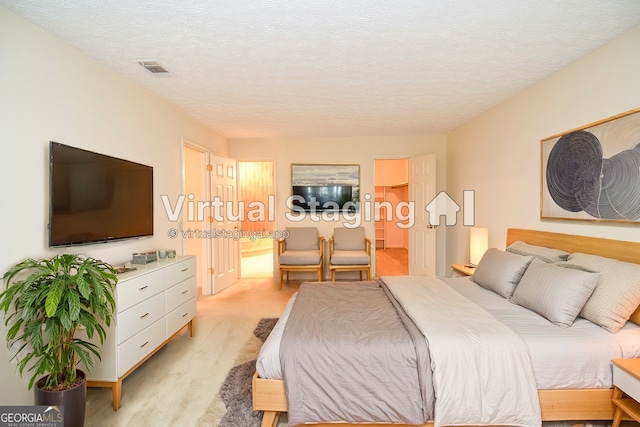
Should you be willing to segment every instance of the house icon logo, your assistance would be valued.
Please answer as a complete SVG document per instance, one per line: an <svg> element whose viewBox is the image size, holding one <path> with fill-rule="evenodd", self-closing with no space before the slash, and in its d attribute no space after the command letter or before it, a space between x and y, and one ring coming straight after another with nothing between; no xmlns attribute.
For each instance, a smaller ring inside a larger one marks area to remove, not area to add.
<svg viewBox="0 0 640 427"><path fill-rule="evenodd" d="M458 217L458 213L462 208L451 196L444 191L440 191L425 207L429 215L429 224L433 226L439 226L441 222L441 217L444 216L445 220L445 225L449 226L453 226L457 224ZM463 218L463 225L472 227L475 223L474 213L475 201L475 194L473 190L465 190L463 193L463 203L464 207Z"/></svg>

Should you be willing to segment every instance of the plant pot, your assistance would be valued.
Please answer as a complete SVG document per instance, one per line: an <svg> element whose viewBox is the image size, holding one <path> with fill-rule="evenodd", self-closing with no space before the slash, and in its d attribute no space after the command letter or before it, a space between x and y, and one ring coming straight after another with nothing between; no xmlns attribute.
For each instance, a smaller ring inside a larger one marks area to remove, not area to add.
<svg viewBox="0 0 640 427"><path fill-rule="evenodd" d="M39 380L34 388L35 394L35 405L56 406L63 407L64 419L64 427L81 427L84 425L86 401L86 392L87 388L86 381L86 376L83 371L77 370L77 376L83 380L79 385L73 388L59 391L50 391L41 389L40 384L44 382L44 378Z"/></svg>

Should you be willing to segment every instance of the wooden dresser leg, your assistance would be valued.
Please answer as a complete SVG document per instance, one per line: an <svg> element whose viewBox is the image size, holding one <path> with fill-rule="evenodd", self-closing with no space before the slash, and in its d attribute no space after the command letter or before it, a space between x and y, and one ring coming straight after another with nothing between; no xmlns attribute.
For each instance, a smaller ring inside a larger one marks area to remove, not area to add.
<svg viewBox="0 0 640 427"><path fill-rule="evenodd" d="M118 381L113 383L112 384L112 391L113 407L114 411L118 411L120 407L122 394L122 379L118 379Z"/></svg>
<svg viewBox="0 0 640 427"><path fill-rule="evenodd" d="M193 319L187 324L188 328L189 336L192 337L194 336L194 319Z"/></svg>

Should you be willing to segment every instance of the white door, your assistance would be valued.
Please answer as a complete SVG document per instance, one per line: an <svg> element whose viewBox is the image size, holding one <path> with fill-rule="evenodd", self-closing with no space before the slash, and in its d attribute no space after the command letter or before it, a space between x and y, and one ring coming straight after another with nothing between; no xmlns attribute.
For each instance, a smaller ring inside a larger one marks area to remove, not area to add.
<svg viewBox="0 0 640 427"><path fill-rule="evenodd" d="M211 295L213 290L212 277L209 273L210 243L206 238L198 238L198 233L205 235L209 230L210 226L204 219L196 214L191 215L182 213L182 229L185 236L183 243L184 254L196 255L198 273L196 277L198 290L198 294ZM183 184L184 194L193 196L194 201L205 201L209 199L209 175L206 168L209 163L209 152L194 145L189 145L185 143L183 147Z"/></svg>
<svg viewBox="0 0 640 427"><path fill-rule="evenodd" d="M409 159L409 199L415 203L415 222L409 231L409 275L436 276L436 228L430 224L428 213L424 207L436 196L436 155L426 155Z"/></svg>
<svg viewBox="0 0 640 427"><path fill-rule="evenodd" d="M242 213L238 211L237 194L237 164L235 160L221 157L210 154L210 192L212 205L209 209L209 223L210 227L209 238L211 242L210 266L213 279L213 293L217 293L236 282L239 276L240 254L240 234L238 215Z"/></svg>

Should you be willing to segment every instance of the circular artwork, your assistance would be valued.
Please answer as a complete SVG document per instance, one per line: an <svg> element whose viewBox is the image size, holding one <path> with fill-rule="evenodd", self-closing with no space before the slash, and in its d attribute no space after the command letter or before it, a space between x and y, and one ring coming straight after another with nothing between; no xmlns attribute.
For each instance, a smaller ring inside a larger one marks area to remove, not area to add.
<svg viewBox="0 0 640 427"><path fill-rule="evenodd" d="M640 121L635 113L635 121L627 120L620 123L613 121L600 125L588 130L579 130L561 136L553 145L549 144L543 179L546 194L543 193L543 217L551 217L604 220L635 221L640 220ZM555 205L549 211L558 212L551 216L545 214L545 196ZM543 162L545 152L543 140ZM626 116L633 120L634 116Z"/></svg>

